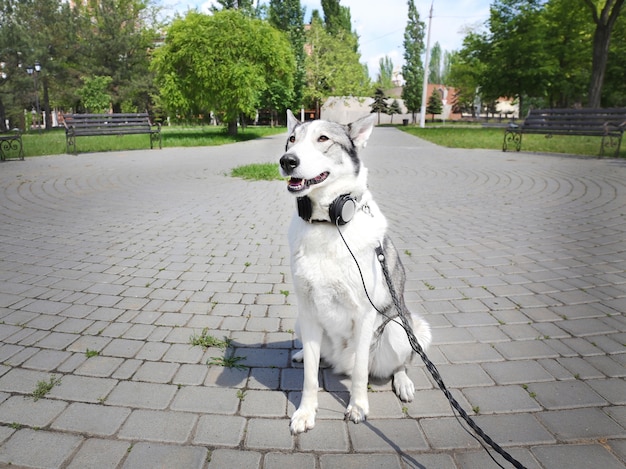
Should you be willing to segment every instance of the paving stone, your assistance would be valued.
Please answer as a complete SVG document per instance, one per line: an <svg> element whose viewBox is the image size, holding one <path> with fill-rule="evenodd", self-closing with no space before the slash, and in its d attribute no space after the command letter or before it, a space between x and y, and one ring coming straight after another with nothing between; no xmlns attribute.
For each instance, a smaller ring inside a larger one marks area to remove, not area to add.
<svg viewBox="0 0 626 469"><path fill-rule="evenodd" d="M126 408L100 405L77 403L72 403L53 423L51 428L63 431L80 433L98 436L111 436L115 434L130 413L130 409Z"/></svg>
<svg viewBox="0 0 626 469"><path fill-rule="evenodd" d="M61 468L81 443L82 437L40 430L23 429L14 433L0 448L0 462L6 465L45 468Z"/></svg>
<svg viewBox="0 0 626 469"><path fill-rule="evenodd" d="M277 453L269 453L265 455L263 465L264 469L282 469L287 468L312 469L316 469L316 457L312 454L295 453L291 454Z"/></svg>
<svg viewBox="0 0 626 469"><path fill-rule="evenodd" d="M348 431L355 451L362 452L383 452L414 451L427 450L429 446L425 438L416 421L412 419L391 420L383 419L372 419L360 424L348 424Z"/></svg>
<svg viewBox="0 0 626 469"><path fill-rule="evenodd" d="M106 439L91 438L85 441L80 448L67 467L67 469L116 469L127 454L130 446L128 442Z"/></svg>
<svg viewBox="0 0 626 469"><path fill-rule="evenodd" d="M145 362L136 371L133 376L133 380L157 383L166 383L170 382L176 373L180 365L173 363Z"/></svg>
<svg viewBox="0 0 626 469"><path fill-rule="evenodd" d="M3 402L0 406L0 422L7 424L18 424L23 426L38 427L45 427L51 423L67 406L66 402L48 399L39 399L35 401L32 397L13 396Z"/></svg>
<svg viewBox="0 0 626 469"><path fill-rule="evenodd" d="M183 467L187 469L203 469L207 458L207 449L202 447L186 446L164 445L166 444L140 442L134 445L122 467L124 469L144 469L148 467L162 467L164 468Z"/></svg>
<svg viewBox="0 0 626 469"><path fill-rule="evenodd" d="M134 410L120 429L118 437L126 439L135 440L154 441L168 443L176 443L181 444L186 442L189 438L197 420L197 416L191 413L166 411L142 410Z"/></svg>
<svg viewBox="0 0 626 469"><path fill-rule="evenodd" d="M247 390L241 403L240 410L241 415L247 417L286 417L287 401L286 395L283 392Z"/></svg>
<svg viewBox="0 0 626 469"><path fill-rule="evenodd" d="M523 360L534 359L557 358L558 354L551 348L542 341L536 340L526 340L517 342L499 343L495 344L494 346L501 355L508 360Z"/></svg>
<svg viewBox="0 0 626 469"><path fill-rule="evenodd" d="M0 391L5 391L10 393L15 392L26 394L31 394L36 388L38 382L43 381L49 381L52 374L38 371L26 370L18 368L14 368L0 378Z"/></svg>
<svg viewBox="0 0 626 469"><path fill-rule="evenodd" d="M334 469L338 468L347 469L399 469L402 467L398 456L394 454L348 454L344 455L334 454L320 456L320 469Z"/></svg>
<svg viewBox="0 0 626 469"><path fill-rule="evenodd" d="M496 467L492 459L493 456L503 468L512 465L495 451L490 449L489 454L484 450L478 452L474 451L468 451L454 455L459 463L458 469L462 469L488 468ZM516 448L506 448L505 450L516 460L522 464L527 469L543 469L529 450Z"/></svg>
<svg viewBox="0 0 626 469"><path fill-rule="evenodd" d="M76 374L97 377L111 377L112 375L124 361L122 358L95 356L85 360L81 366L76 370Z"/></svg>
<svg viewBox="0 0 626 469"><path fill-rule="evenodd" d="M536 400L548 410L582 407L599 406L605 405L608 403L600 396L587 384L581 381L576 380L574 381L563 381L539 383L533 383L528 385L528 391L533 393Z"/></svg>
<svg viewBox="0 0 626 469"><path fill-rule="evenodd" d="M419 424L431 448L438 450L462 449L479 448L479 443L463 429L455 418L448 417L436 418L420 419Z"/></svg>
<svg viewBox="0 0 626 469"><path fill-rule="evenodd" d="M202 415L199 419L198 424L193 437L193 443L213 447L238 447L241 443L245 433L244 432L247 421L243 417L224 415Z"/></svg>
<svg viewBox="0 0 626 469"><path fill-rule="evenodd" d="M291 434L289 427L289 419L257 419L253 418L248 421L244 446L248 449L258 450L269 449L275 449L287 451L294 448L294 438Z"/></svg>
<svg viewBox="0 0 626 469"><path fill-rule="evenodd" d="M591 445L587 444L579 445L566 445L540 446L532 448L532 452L538 460L544 467L565 468L580 468L601 467L604 469L619 469L624 467L624 464L618 460L611 454L600 444Z"/></svg>
<svg viewBox="0 0 626 469"><path fill-rule="evenodd" d="M224 388L184 387L177 392L175 397L171 404L171 408L174 410L201 413L230 414L234 414L238 409L240 401L236 389Z"/></svg>
<svg viewBox="0 0 626 469"><path fill-rule="evenodd" d="M121 381L113 390L107 398L106 404L145 409L166 409L176 394L176 386L163 384Z"/></svg>
<svg viewBox="0 0 626 469"><path fill-rule="evenodd" d="M231 467L235 468L236 467L250 469L258 469L261 467L262 453L253 451L245 451L226 449L218 449L211 452L208 469L219 469Z"/></svg>
<svg viewBox="0 0 626 469"><path fill-rule="evenodd" d="M503 361L502 357L494 347L488 344L477 343L479 344L446 345L441 345L440 348L449 360L453 363L471 363L497 361Z"/></svg>
<svg viewBox="0 0 626 469"><path fill-rule="evenodd" d="M350 440L348 436L348 430L345 421L329 420L325 420L318 418L316 422L313 430L299 435L299 448L303 451L320 451L324 453L339 452L348 452L350 449Z"/></svg>
<svg viewBox="0 0 626 469"><path fill-rule="evenodd" d="M554 434L559 441L575 441L583 439L610 438L623 437L624 433L624 429L618 425L601 410L597 408L584 408L582 409L574 409L543 412L538 414L538 418L549 431Z"/></svg>
<svg viewBox="0 0 626 469"><path fill-rule="evenodd" d="M492 363L484 363L482 367L496 383L501 385L516 384L522 384L532 382L551 381L555 378L549 374L544 368L535 361L527 360L521 361L512 361Z"/></svg>

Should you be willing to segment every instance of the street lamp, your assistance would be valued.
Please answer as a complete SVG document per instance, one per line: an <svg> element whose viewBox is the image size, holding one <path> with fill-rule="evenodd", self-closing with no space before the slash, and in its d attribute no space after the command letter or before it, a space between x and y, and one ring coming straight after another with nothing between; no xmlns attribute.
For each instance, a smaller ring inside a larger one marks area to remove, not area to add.
<svg viewBox="0 0 626 469"><path fill-rule="evenodd" d="M33 76L35 96L37 121L37 127L41 133L41 125L39 124L40 108L38 94L37 77L41 70L41 65L39 61L35 61L34 67L30 66L26 69L28 74Z"/></svg>

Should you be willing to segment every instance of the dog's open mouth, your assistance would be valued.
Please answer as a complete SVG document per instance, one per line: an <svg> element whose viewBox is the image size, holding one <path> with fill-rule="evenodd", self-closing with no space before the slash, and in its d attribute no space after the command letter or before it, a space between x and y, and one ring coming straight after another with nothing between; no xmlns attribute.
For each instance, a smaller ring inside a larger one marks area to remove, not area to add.
<svg viewBox="0 0 626 469"><path fill-rule="evenodd" d="M311 179L290 178L288 181L288 190L291 192L299 192L305 189L310 186L318 184L324 181L328 176L330 172L326 171Z"/></svg>

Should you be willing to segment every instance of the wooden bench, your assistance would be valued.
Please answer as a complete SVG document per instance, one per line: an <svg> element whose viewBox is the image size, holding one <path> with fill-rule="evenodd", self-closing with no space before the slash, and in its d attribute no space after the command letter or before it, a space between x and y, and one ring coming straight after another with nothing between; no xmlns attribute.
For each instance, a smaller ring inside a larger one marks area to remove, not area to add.
<svg viewBox="0 0 626 469"><path fill-rule="evenodd" d="M532 109L521 125L511 124L504 132L503 151L507 151L511 147L520 152L523 134L545 134L547 138L556 135L573 135L602 137L600 156L604 155L606 149L615 148L614 156L618 158L620 149L622 137L626 128L626 108L610 108L606 109Z"/></svg>
<svg viewBox="0 0 626 469"><path fill-rule="evenodd" d="M154 148L154 143L158 140L159 148L162 148L161 130L160 125L153 126L147 113L114 113L112 114L67 114L63 116L64 124L66 132L66 145L67 153L70 153L70 147L77 153L76 138L84 136L126 135L133 134L148 134L150 139L150 148Z"/></svg>
<svg viewBox="0 0 626 469"><path fill-rule="evenodd" d="M24 160L23 144L22 139L22 133L18 130L14 130L10 133L0 134L0 160L4 161L8 159L17 159Z"/></svg>

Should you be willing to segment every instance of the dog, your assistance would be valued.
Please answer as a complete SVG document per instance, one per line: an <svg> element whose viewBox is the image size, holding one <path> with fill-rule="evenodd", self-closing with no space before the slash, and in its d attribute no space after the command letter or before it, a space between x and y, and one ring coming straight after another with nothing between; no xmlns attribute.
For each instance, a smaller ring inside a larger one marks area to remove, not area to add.
<svg viewBox="0 0 626 469"><path fill-rule="evenodd" d="M284 154L280 158L280 172L287 180L287 189L297 200L297 210L292 219L288 232L292 275L298 306L296 332L302 343L302 349L293 355L293 360L304 362L304 379L301 403L291 417L290 429L294 435L314 428L318 403L318 377L321 357L339 373L351 376L350 400L344 415L355 424L364 421L369 413L368 390L368 377L392 378L395 392L402 401L411 401L414 396L414 384L406 374L406 366L413 357L413 350L400 321L392 321L377 312L398 316L376 249L382 249L393 288L399 298L401 314L406 314L419 343L425 351L431 340L430 327L425 320L407 310L403 297L405 274L398 254L387 234L387 222L368 189L367 172L359 157L359 151L365 147L374 127L374 114L346 125L320 120L302 123L287 110L288 135Z"/></svg>

